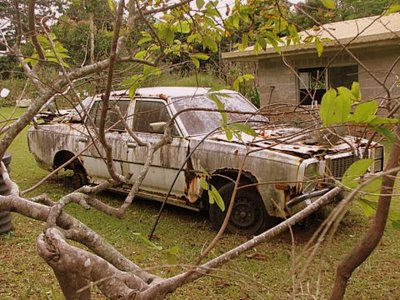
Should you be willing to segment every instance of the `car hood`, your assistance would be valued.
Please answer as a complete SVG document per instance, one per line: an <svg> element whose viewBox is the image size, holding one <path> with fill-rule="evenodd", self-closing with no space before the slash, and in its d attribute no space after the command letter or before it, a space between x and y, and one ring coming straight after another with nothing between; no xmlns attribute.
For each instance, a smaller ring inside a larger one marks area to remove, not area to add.
<svg viewBox="0 0 400 300"><path fill-rule="evenodd" d="M335 140L331 137L325 136L325 140L321 134L309 130L305 131L304 129L291 127L277 127L273 128L256 130L256 137L241 132L240 139L235 136L230 140L228 140L226 134L223 132L218 132L210 136L209 139L217 141L221 141L233 143L249 145L256 148L271 149L307 158L320 155L332 154L351 151L367 144L367 140L358 138L352 136L348 136Z"/></svg>

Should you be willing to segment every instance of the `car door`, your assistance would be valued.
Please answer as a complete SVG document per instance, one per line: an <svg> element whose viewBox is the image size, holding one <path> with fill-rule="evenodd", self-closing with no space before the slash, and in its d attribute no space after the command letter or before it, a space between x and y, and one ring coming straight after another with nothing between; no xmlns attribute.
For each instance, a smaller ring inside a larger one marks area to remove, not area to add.
<svg viewBox="0 0 400 300"><path fill-rule="evenodd" d="M188 196L188 190L185 175L187 168L185 162L188 151L189 142L180 134L178 127L174 123L172 132L173 138L171 143L165 145L155 152L152 163L146 176L140 188L142 193L149 193L156 197L163 197L169 190L176 178L176 181L172 189L171 194L174 198L190 198L194 201L193 195ZM138 138L145 142L154 144L160 141L163 136L162 129L157 129L155 125L161 126L171 119L171 113L165 100L148 98L137 98L135 102L132 128ZM128 161L131 162L129 171L135 180L142 169L148 156L148 147L135 145L134 147L130 146L128 149ZM181 172L178 171L182 168Z"/></svg>
<svg viewBox="0 0 400 300"><path fill-rule="evenodd" d="M105 159L106 155L105 151L98 139L96 132L100 124L102 105L101 99L96 99L91 106L89 113L85 121L85 129L78 139L78 147L81 151L89 147L83 154L81 158L85 169L88 175L97 183L110 177ZM115 110L115 106L118 106L123 116L127 115L130 102L130 98L120 98L116 99L110 99L110 103L107 115L105 127L106 131L105 135L107 143L111 146L114 166L117 173L123 174L123 166L127 161L129 136L121 120L119 113ZM129 117L126 122L130 122Z"/></svg>

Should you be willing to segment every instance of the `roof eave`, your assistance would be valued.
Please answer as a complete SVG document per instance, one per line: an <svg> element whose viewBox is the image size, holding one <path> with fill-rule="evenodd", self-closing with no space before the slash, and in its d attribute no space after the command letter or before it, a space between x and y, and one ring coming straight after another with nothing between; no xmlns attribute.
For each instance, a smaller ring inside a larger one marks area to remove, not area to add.
<svg viewBox="0 0 400 300"><path fill-rule="evenodd" d="M383 34L357 37L356 39L352 38L347 38L336 41L326 42L324 44L324 50L328 52L343 48L343 45L353 49L362 47L367 43L369 48L371 47L377 47L391 45L400 45L400 32L392 32ZM222 53L222 58L226 60L237 61L250 61L267 58L281 57L281 54L276 52L272 47L257 53L253 50L238 51ZM299 55L312 52L315 53L316 51L314 44L301 44L299 45L292 45L281 47L282 52L280 53L287 55Z"/></svg>

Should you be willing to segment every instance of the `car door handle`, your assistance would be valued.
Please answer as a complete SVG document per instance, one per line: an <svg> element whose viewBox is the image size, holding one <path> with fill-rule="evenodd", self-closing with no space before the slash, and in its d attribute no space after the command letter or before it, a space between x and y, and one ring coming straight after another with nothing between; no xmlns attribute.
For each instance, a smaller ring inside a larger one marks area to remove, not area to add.
<svg viewBox="0 0 400 300"><path fill-rule="evenodd" d="M79 137L78 140L80 142L84 142L84 143L88 142L88 138L86 137Z"/></svg>
<svg viewBox="0 0 400 300"><path fill-rule="evenodd" d="M127 142L127 147L130 148L136 148L137 147L137 143L135 142Z"/></svg>

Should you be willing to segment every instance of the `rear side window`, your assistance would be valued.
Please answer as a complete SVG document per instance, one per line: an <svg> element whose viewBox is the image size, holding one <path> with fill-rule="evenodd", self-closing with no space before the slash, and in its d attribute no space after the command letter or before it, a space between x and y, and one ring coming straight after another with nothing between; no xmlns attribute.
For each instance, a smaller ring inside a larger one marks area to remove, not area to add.
<svg viewBox="0 0 400 300"><path fill-rule="evenodd" d="M109 106L107 113L105 128L115 131L124 131L125 129L118 112L113 108L115 104L118 106L122 114L122 115L126 117L129 104L131 100L117 100L115 101L110 101ZM89 115L93 121L96 127L99 127L101 118L102 106L102 101L95 101L92 106Z"/></svg>

